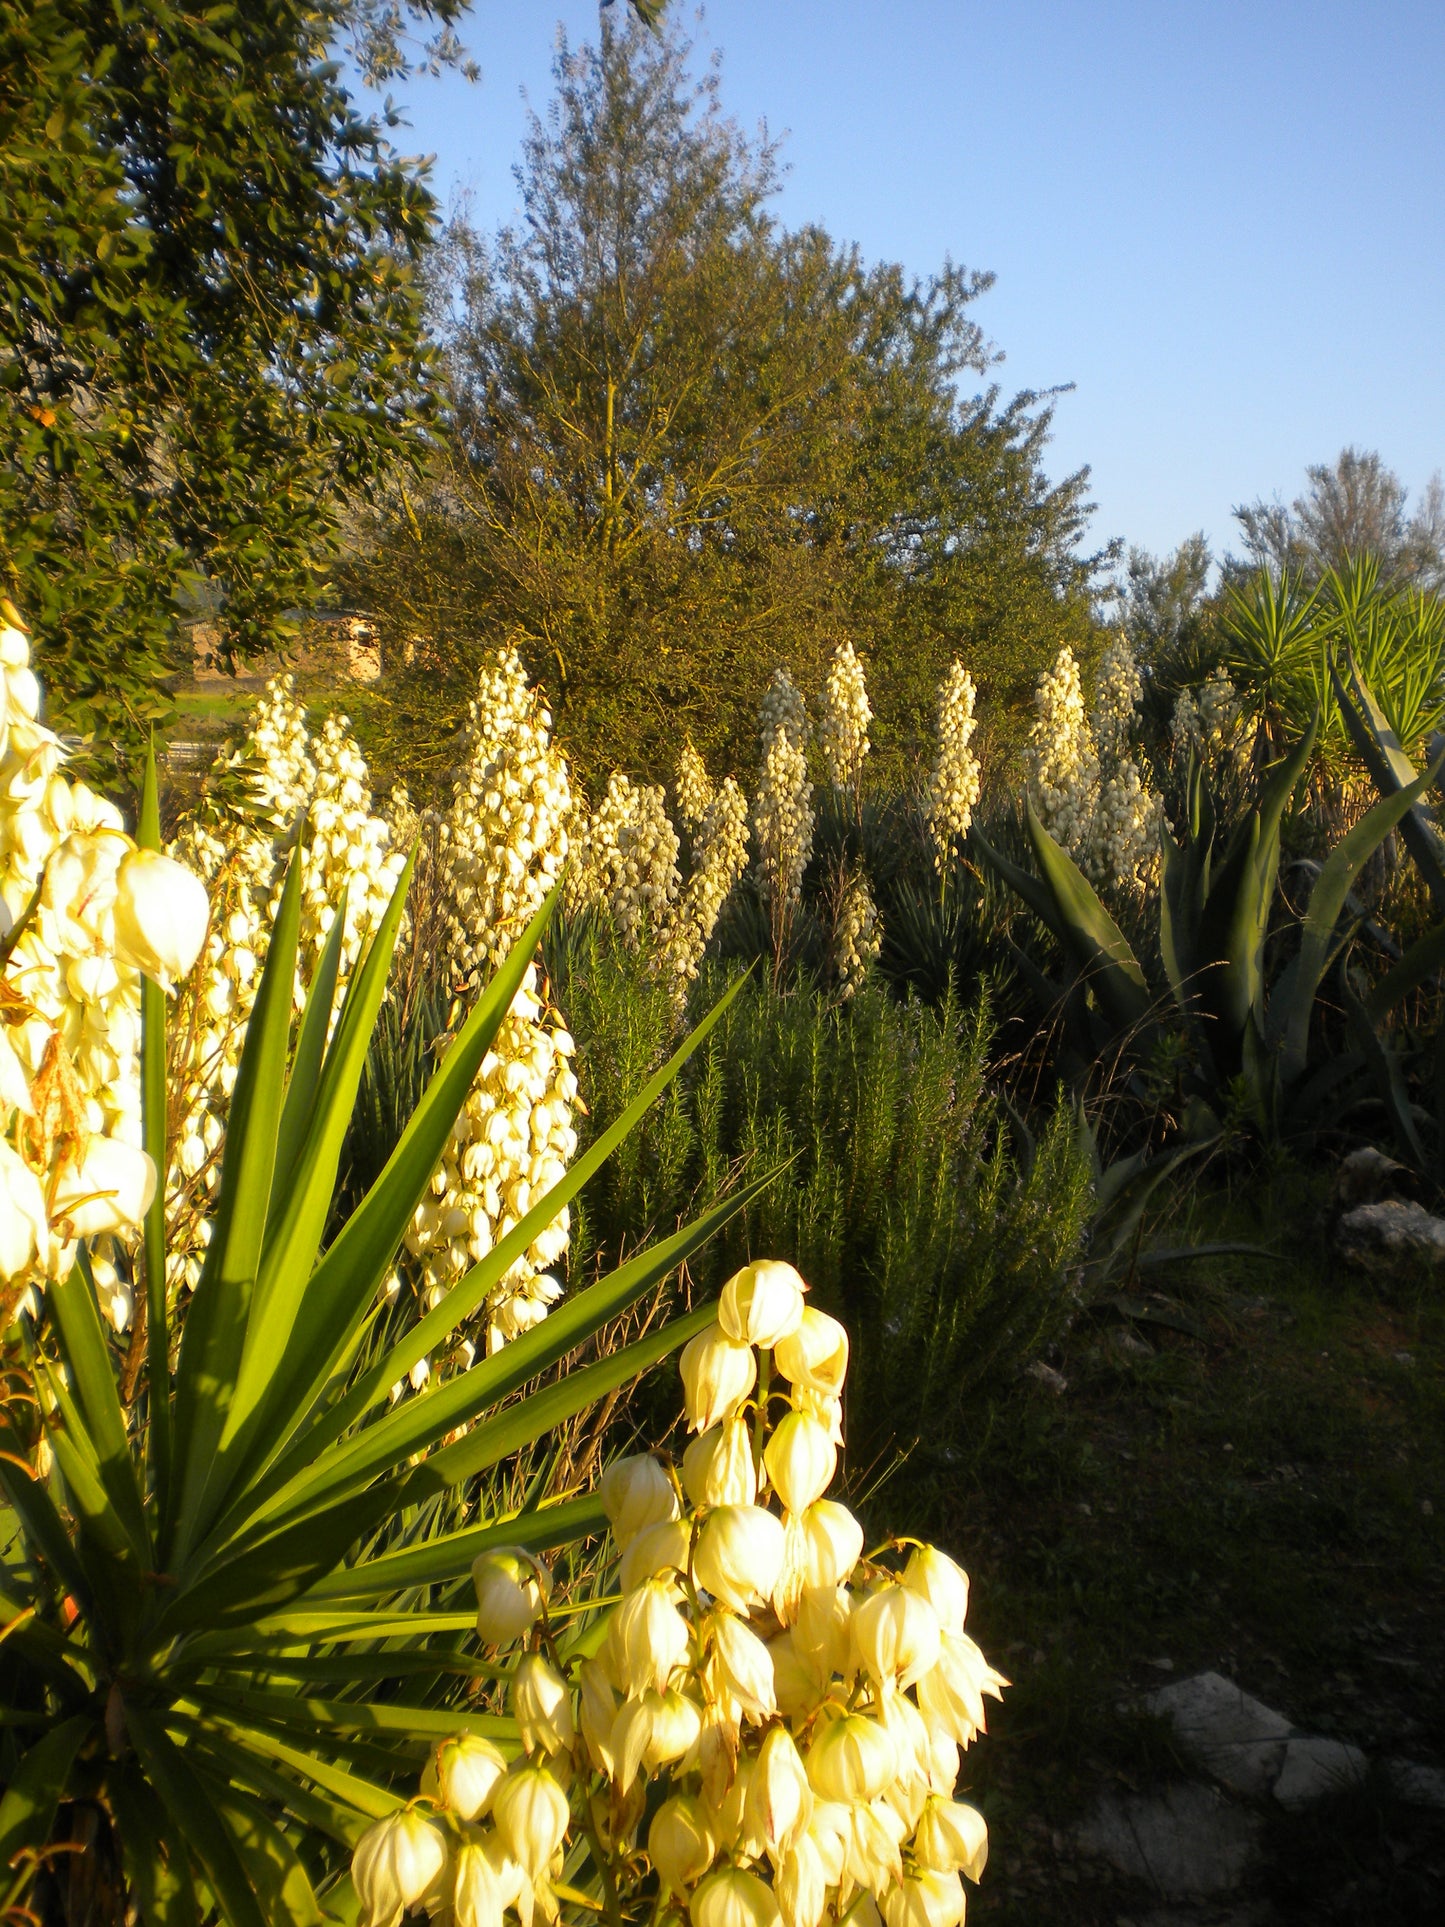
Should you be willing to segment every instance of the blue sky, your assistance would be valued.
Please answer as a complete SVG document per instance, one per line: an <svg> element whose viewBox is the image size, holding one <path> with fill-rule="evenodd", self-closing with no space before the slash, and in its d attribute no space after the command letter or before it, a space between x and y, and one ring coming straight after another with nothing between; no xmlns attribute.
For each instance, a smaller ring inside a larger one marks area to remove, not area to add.
<svg viewBox="0 0 1445 1927"><path fill-rule="evenodd" d="M923 273L948 256L999 277L975 313L1006 358L997 375L1008 389L1075 383L1058 405L1050 471L1092 467L1096 532L1162 551L1202 527L1217 551L1230 543L1235 502L1298 491L1307 462L1330 459L1347 443L1377 448L1415 492L1445 461L1445 0L1254 0L711 0L703 16L673 0L703 57L721 48L723 106L746 127L784 134L788 172L777 210L790 225L816 219L866 252ZM465 190L480 227L503 221L516 205L512 171L529 102L545 112L554 32L561 20L575 41L596 35L596 0L475 0L465 34L483 80L411 81L397 94L411 124L400 145L436 156L433 184L446 202Z"/></svg>

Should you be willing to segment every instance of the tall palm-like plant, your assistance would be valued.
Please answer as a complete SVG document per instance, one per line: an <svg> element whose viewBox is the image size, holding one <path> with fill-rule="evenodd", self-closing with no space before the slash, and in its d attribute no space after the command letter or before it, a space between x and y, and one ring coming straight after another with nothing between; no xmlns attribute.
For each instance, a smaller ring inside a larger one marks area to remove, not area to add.
<svg viewBox="0 0 1445 1927"><path fill-rule="evenodd" d="M342 1850L405 1797L392 1782L410 1778L438 1735L498 1725L435 1690L450 1675L481 1672L455 1650L473 1620L457 1591L477 1553L497 1543L560 1547L600 1530L604 1515L587 1494L427 1537L411 1529L430 1501L465 1494L477 1477L627 1383L689 1337L712 1312L692 1314L524 1392L662 1280L752 1193L743 1191L561 1305L542 1325L471 1369L392 1404L389 1391L481 1307L509 1268L638 1121L718 1017L714 1011L642 1090L627 1111L431 1313L389 1345L366 1344L379 1289L479 1065L535 954L551 905L530 924L461 1027L379 1176L323 1251L339 1159L386 983L409 872L336 1007L343 913L336 916L298 1024L291 1016L301 897L300 857L292 859L234 1090L217 1211L203 1273L176 1331L165 1291L165 1229L159 1198L145 1223L148 1382L133 1406L122 1404L119 1360L83 1259L18 1330L18 1353L52 1462L42 1475L30 1406L12 1402L0 1427L0 1704L2 1910L23 1902L44 1862L92 1820L87 1879L70 1877L66 1919L117 1919L119 1896L146 1923L273 1927L354 1913ZM144 986L144 1127L150 1153L163 1165L166 1106L163 993ZM152 779L140 836L159 841Z"/></svg>

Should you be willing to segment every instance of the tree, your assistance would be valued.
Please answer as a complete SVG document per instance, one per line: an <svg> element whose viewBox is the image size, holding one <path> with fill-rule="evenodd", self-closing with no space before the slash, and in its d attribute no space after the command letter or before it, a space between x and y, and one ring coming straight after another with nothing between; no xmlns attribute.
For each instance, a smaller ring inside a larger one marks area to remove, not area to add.
<svg viewBox="0 0 1445 1927"><path fill-rule="evenodd" d="M0 557L7 590L35 627L40 668L60 720L124 754L167 707L158 681L169 665L178 600L186 591L216 607L226 648L239 655L274 642L333 554L340 506L393 472L412 447L428 370L416 265L431 228L432 204L417 168L397 157L386 138L393 116L359 116L330 54L347 34L366 72L381 79L406 65L405 25L430 20L440 31L419 57L429 65L461 60L453 26L466 0L224 0L217 6L178 0L0 0L0 245L6 284L0 311Z"/></svg>
<svg viewBox="0 0 1445 1927"><path fill-rule="evenodd" d="M1332 465L1318 463L1307 468L1307 488L1290 506L1261 499L1233 510L1243 532L1248 566L1267 568L1275 576L1289 568L1312 582L1364 555L1377 557L1387 584L1445 588L1445 488L1438 474L1430 481L1414 514L1406 517L1408 490L1377 452L1345 447Z"/></svg>
<svg viewBox="0 0 1445 1927"><path fill-rule="evenodd" d="M349 581L414 663L400 700L439 690L460 701L480 650L503 635L516 641L557 704L560 729L593 781L614 761L665 773L684 730L723 761L751 760L756 700L780 661L807 685L843 633L870 653L881 748L899 750L922 725L947 658L963 652L996 698L1017 699L1063 638L1088 631L1087 589L1097 560L1077 553L1087 511L1084 473L1052 486L1042 472L1051 398L1025 393L1004 404L987 374L996 360L971 312L993 277L951 265L922 282L890 263L871 267L815 226L787 233L766 208L779 179L776 148L747 140L721 112L716 69L693 83L682 38L604 24L598 46L559 50L551 114L533 122L518 172L523 220L488 244L458 228L435 277L449 379L449 426L429 481L368 532Z"/></svg>

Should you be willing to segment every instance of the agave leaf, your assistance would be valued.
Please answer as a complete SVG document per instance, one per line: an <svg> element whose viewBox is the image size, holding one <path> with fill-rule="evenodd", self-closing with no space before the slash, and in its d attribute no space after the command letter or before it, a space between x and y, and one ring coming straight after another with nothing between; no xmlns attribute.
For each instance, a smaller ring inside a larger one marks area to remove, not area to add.
<svg viewBox="0 0 1445 1927"><path fill-rule="evenodd" d="M250 1301L259 1266L273 1178L276 1145L283 1102L301 905L302 841L297 836L257 996L247 1028L231 1104L222 1167L219 1209L201 1275L189 1302L174 1383L174 1450L178 1487L160 1552L169 1567L184 1562L200 1524L200 1506L227 1416L244 1344Z"/></svg>
<svg viewBox="0 0 1445 1927"><path fill-rule="evenodd" d="M129 1761L116 1762L107 1777L107 1788L119 1835L125 1876L146 1927L200 1927L201 1913L185 1851L143 1774Z"/></svg>
<svg viewBox="0 0 1445 1927"><path fill-rule="evenodd" d="M517 1749L517 1727L511 1719L458 1707L410 1706L389 1701L378 1703L329 1699L253 1689L221 1692L205 1688L194 1691L193 1700L203 1709L214 1708L231 1718L237 1713L266 1721L269 1726L296 1727L312 1732L321 1727L340 1734L396 1735L409 1739L469 1732Z"/></svg>
<svg viewBox="0 0 1445 1927"><path fill-rule="evenodd" d="M286 1096L278 1133L276 1171L268 1213L267 1236L272 1234L281 1208L291 1195L291 1174L295 1171L314 1115L338 985L348 905L349 884L344 881L331 928L310 982L287 1081Z"/></svg>
<svg viewBox="0 0 1445 1927"><path fill-rule="evenodd" d="M24 1755L11 1775L0 1804L0 1866L9 1867L16 1855L26 1849L38 1849L47 1842L60 1801L66 1796L70 1775L81 1746L96 1727L91 1715L76 1715L50 1728Z"/></svg>
<svg viewBox="0 0 1445 1927"><path fill-rule="evenodd" d="M310 1590L307 1603L381 1598L394 1591L442 1583L465 1576L478 1554L499 1546L519 1546L537 1553L602 1533L607 1529L607 1517L599 1499L591 1495L444 1535L424 1544L385 1553L358 1567L333 1573Z"/></svg>
<svg viewBox="0 0 1445 1927"><path fill-rule="evenodd" d="M291 1336L331 1206L342 1147L351 1118L377 1012L382 1001L411 872L410 865L398 883L366 955L350 984L334 1039L323 1064L309 1124L286 1186L286 1200L266 1241L252 1299L239 1373L199 1515L202 1530L209 1524L247 1462L247 1448L271 1410L276 1369Z"/></svg>
<svg viewBox="0 0 1445 1927"><path fill-rule="evenodd" d="M1414 943L1362 1000L1371 1024L1379 1025L1394 1005L1416 988L1445 969L1445 921L1435 925Z"/></svg>
<svg viewBox="0 0 1445 1927"><path fill-rule="evenodd" d="M342 1397L320 1412L251 1492L244 1511L239 1503L217 1529L216 1538L234 1538L246 1522L273 1512L282 1493L293 1498L305 1474L325 1450L372 1407L389 1397L390 1388L477 1312L511 1266L627 1136L719 1020L746 979L738 979L614 1123L472 1271L467 1272L436 1309L427 1314ZM426 1162L397 1228L397 1237L430 1175L434 1160ZM391 1257L392 1245L366 1280L368 1303ZM543 1323L541 1344L552 1343L546 1329L568 1312L564 1304ZM323 1268L342 1244L343 1232L323 1262ZM569 1304L578 1306L588 1294L581 1294ZM386 1184L390 1163L377 1185ZM513 1344L526 1344L528 1334ZM455 1109L447 1114L447 1130Z"/></svg>
<svg viewBox="0 0 1445 1927"><path fill-rule="evenodd" d="M1416 1169L1423 1172L1428 1168L1428 1161L1416 1127L1405 1082L1398 1057L1376 1030L1367 1009L1348 981L1348 971L1342 971L1342 994L1352 1031L1358 1040L1364 1065L1370 1074L1393 1128L1398 1147L1404 1155L1413 1160Z"/></svg>
<svg viewBox="0 0 1445 1927"><path fill-rule="evenodd" d="M1331 675L1347 730L1382 797L1394 794L1414 781L1418 773L1360 671L1352 653L1347 651L1348 688L1341 678L1337 664L1331 663ZM1445 868L1440 837L1432 811L1418 800L1400 821L1401 834L1429 890L1438 911L1445 911Z"/></svg>
<svg viewBox="0 0 1445 1927"><path fill-rule="evenodd" d="M564 1378L475 1426L466 1437L432 1455L406 1477L398 1497L398 1504L411 1504L463 1481L564 1423L611 1391L619 1389L705 1328L717 1315L710 1303L669 1321L659 1330L581 1370L574 1368Z"/></svg>
<svg viewBox="0 0 1445 1927"><path fill-rule="evenodd" d="M161 1718L126 1701L126 1726L147 1776L167 1814L173 1838L183 1839L200 1866L229 1927L269 1927L229 1828L164 1727Z"/></svg>
<svg viewBox="0 0 1445 1927"><path fill-rule="evenodd" d="M100 1480L137 1557L148 1568L152 1562L150 1535L118 1394L108 1344L97 1305L87 1259L82 1257L65 1279L52 1282L47 1297L56 1325L74 1400L76 1417L93 1451Z"/></svg>
<svg viewBox="0 0 1445 1927"><path fill-rule="evenodd" d="M257 1758L289 1767L304 1779L345 1804L367 1820L382 1818L404 1804L403 1798L337 1765L335 1761L298 1748L276 1735L249 1727L220 1711L202 1722L194 1704L182 1701L177 1706L177 1723L194 1727L211 1727Z"/></svg>
<svg viewBox="0 0 1445 1927"><path fill-rule="evenodd" d="M1271 1010L1271 1037L1283 1043L1280 1073L1286 1089L1300 1082L1307 1064L1309 1023L1319 985L1336 947L1336 927L1351 888L1365 862L1445 766L1444 751L1429 770L1378 803L1340 839L1323 864L1312 891L1302 926L1300 949L1287 977L1279 986Z"/></svg>
<svg viewBox="0 0 1445 1927"><path fill-rule="evenodd" d="M305 1434L311 1409L368 1313L419 1198L424 1192L477 1071L525 975L555 903L554 892L488 984L442 1062L379 1178L303 1285L284 1348L271 1361L269 1393L254 1430L252 1449L234 1470L234 1481L241 1488L276 1457L294 1432ZM310 1420L311 1429L329 1424L336 1428L315 1444L318 1451L368 1408L352 1393ZM212 1533L222 1543L255 1508L254 1496L249 1506L240 1497ZM286 1482L278 1471L263 1484L263 1491Z"/></svg>
<svg viewBox="0 0 1445 1927"><path fill-rule="evenodd" d="M331 1503L355 1487L404 1462L462 1424L466 1424L563 1357L662 1280L773 1180L772 1172L723 1200L691 1225L647 1249L602 1280L555 1308L546 1320L470 1370L424 1391L323 1456L290 1488L279 1491L260 1516L270 1520Z"/></svg>
<svg viewBox="0 0 1445 1927"><path fill-rule="evenodd" d="M1126 939L1077 864L1043 825L1030 799L1026 806L1026 820L1033 852L1056 905L1056 920L1075 959L1100 998L1111 1008L1121 1029L1141 1019L1148 1007L1148 989L1144 974Z"/></svg>

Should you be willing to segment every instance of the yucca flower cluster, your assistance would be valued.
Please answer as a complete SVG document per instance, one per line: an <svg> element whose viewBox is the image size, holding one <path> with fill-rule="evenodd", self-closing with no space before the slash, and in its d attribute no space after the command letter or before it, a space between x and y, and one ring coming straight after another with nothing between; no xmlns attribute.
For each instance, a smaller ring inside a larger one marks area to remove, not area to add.
<svg viewBox="0 0 1445 1927"><path fill-rule="evenodd" d="M1214 669L1198 687L1179 691L1171 719L1172 748L1176 756L1187 757L1191 751L1210 763L1235 760L1244 753L1247 728L1242 703L1233 684L1222 669Z"/></svg>
<svg viewBox="0 0 1445 1927"><path fill-rule="evenodd" d="M113 805L64 773L65 753L58 737L40 721L40 686L30 666L28 638L8 603L0 609L0 1331L45 1282L69 1270L80 1240L92 1245L103 1306L118 1326L128 1320L131 1295L126 1247L134 1238L155 1191L156 1170L141 1146L139 986L142 972L167 987L191 970L210 914L205 889L193 874L163 854L137 848Z"/></svg>
<svg viewBox="0 0 1445 1927"><path fill-rule="evenodd" d="M600 1488L618 1554L619 1600L603 1626L566 1642L550 1609L552 1579L543 1562L522 1550L485 1553L474 1565L480 1638L504 1655L521 1750L512 1759L485 1737L464 1733L439 1745L414 1802L371 1827L356 1846L352 1870L364 1927L393 1927L421 1907L459 1927L498 1927L505 1911L554 1921L567 1898L612 1916L642 1898L657 1921L684 1911L694 1927L816 1927L849 1919L898 1927L959 1927L966 1903L961 1877L979 1878L988 1850L983 1816L955 1798L961 1752L985 1726L984 1699L1006 1685L965 1630L969 1580L938 1548L903 1540L866 1555L861 1525L828 1491L835 1472L849 1344L838 1322L806 1305L803 1282L790 1265L762 1261L737 1274L722 1290L716 1319L681 1354L687 1425L695 1436L677 1467L662 1453L623 1458L607 1469ZM572 1885L588 1857L601 1892L581 1896Z"/></svg>
<svg viewBox="0 0 1445 1927"><path fill-rule="evenodd" d="M1040 679L1028 754L1031 788L1041 821L1092 881L1122 893L1138 890L1149 881L1157 864L1157 839L1161 805L1133 753L1142 680L1128 639L1120 635L1108 646L1101 661L1093 714L1086 711L1078 664L1067 645L1060 650L1053 669Z"/></svg>
<svg viewBox="0 0 1445 1927"><path fill-rule="evenodd" d="M812 851L814 816L807 760L808 726L806 703L786 669L777 669L760 706L761 767L752 820L758 848L758 870L777 928L784 924L800 900L804 875Z"/></svg>
<svg viewBox="0 0 1445 1927"><path fill-rule="evenodd" d="M747 868L749 841L747 798L734 778L729 776L709 794L692 832L692 868L658 938L657 954L660 971L672 981L680 1001L696 976L724 905ZM680 768L678 788L681 800L682 777ZM700 785L693 800L701 798Z"/></svg>
<svg viewBox="0 0 1445 1927"><path fill-rule="evenodd" d="M818 740L828 781L835 790L849 794L856 801L861 792L863 764L870 751L869 726L873 716L863 667L850 641L844 639L833 652L825 682L818 725Z"/></svg>
<svg viewBox="0 0 1445 1927"><path fill-rule="evenodd" d="M1095 882L1126 891L1142 888L1157 868L1161 801L1149 788L1134 752L1138 713L1144 686L1131 645L1122 633L1112 640L1101 658L1092 723L1100 764L1100 779L1085 868Z"/></svg>
<svg viewBox="0 0 1445 1927"><path fill-rule="evenodd" d="M675 791L679 817L690 836L696 835L715 794L714 784L701 756L689 740L684 745L678 760L675 777Z"/></svg>
<svg viewBox="0 0 1445 1927"><path fill-rule="evenodd" d="M1052 670L1041 677L1035 697L1035 719L1029 735L1028 763L1035 804L1044 827L1069 852L1081 860L1088 848L1099 787L1097 747L1087 714L1079 668L1071 649L1066 644L1059 652Z"/></svg>
<svg viewBox="0 0 1445 1927"><path fill-rule="evenodd" d="M466 761L437 830L434 886L441 892L448 956L459 990L473 988L504 956L560 880L568 861L573 803L567 760L551 736L551 716L513 649L507 649L482 670L465 737ZM432 1307L561 1176L576 1151L577 1080L572 1067L575 1043L531 966L481 1066L405 1241L425 1303ZM483 1311L484 1343L489 1352L541 1321L562 1290L550 1271L567 1249L571 1217L564 1207L505 1275ZM426 827L404 797L395 797L394 814L414 835ZM470 1363L474 1341L466 1339L458 1363ZM431 1367L422 1360L412 1377L421 1384Z"/></svg>
<svg viewBox="0 0 1445 1927"><path fill-rule="evenodd" d="M853 872L843 884L834 921L833 963L843 1001L849 1000L863 984L869 967L880 953L882 945L882 922L865 876L860 872Z"/></svg>
<svg viewBox="0 0 1445 1927"><path fill-rule="evenodd" d="M210 1204L218 1183L226 1120L244 1037L269 945L290 853L304 820L306 841L302 867L301 941L293 1001L302 1008L311 971L345 899L339 990L389 902L406 860L385 820L373 812L368 769L344 718L329 718L314 738L289 674L268 682L238 749L216 759L201 807L176 840L172 852L194 866L210 888L214 910L200 968L189 990L193 1007L173 1029L185 1055L171 1070L179 1098L176 1148L167 1186L169 1284L190 1289L198 1279L210 1228ZM220 800L240 790L240 803L227 809Z"/></svg>
<svg viewBox="0 0 1445 1927"><path fill-rule="evenodd" d="M634 784L624 773L613 772L605 798L581 830L568 876L568 903L573 909L605 908L628 946L636 948L644 935L660 929L681 889L679 838L667 815L663 787Z"/></svg>
<svg viewBox="0 0 1445 1927"><path fill-rule="evenodd" d="M530 686L518 653L509 647L480 672L477 697L470 706L463 768L441 827L441 872L449 920L450 955L457 974L474 986L500 961L559 881L567 865L574 805L566 757L551 737L552 718L540 693Z"/></svg>
<svg viewBox="0 0 1445 1927"><path fill-rule="evenodd" d="M940 873L946 871L958 844L966 837L980 796L981 778L978 760L970 745L977 726L975 714L976 688L969 673L956 658L951 664L939 691L936 726L936 754L929 784L927 822L934 849L935 864Z"/></svg>

